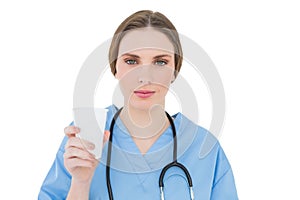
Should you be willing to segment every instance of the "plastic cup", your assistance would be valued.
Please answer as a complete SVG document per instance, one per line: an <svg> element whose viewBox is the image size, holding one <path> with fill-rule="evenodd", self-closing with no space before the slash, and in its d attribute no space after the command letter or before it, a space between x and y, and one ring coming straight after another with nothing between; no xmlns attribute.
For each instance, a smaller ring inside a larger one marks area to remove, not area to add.
<svg viewBox="0 0 300 200"><path fill-rule="evenodd" d="M90 153L94 154L96 159L100 159L102 154L103 142L103 137L105 129L107 112L109 110L102 108L87 107L84 107L80 108L73 108L73 112L74 122L75 126L79 127L80 131L78 135L77 136L82 139L82 142L84 146ZM94 150L89 150L85 141L92 142L95 146Z"/></svg>

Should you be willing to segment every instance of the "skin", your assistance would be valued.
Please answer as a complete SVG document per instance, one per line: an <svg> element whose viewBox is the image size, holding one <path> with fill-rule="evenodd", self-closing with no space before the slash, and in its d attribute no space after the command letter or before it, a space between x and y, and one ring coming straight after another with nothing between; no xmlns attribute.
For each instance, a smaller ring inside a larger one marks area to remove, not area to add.
<svg viewBox="0 0 300 200"><path fill-rule="evenodd" d="M64 164L69 173L72 175L71 187L67 197L68 200L73 200L78 199L85 200L89 199L89 195L90 183L92 179L95 170L97 166L99 161L83 146L82 141L76 136L80 131L79 127L73 126L69 126L64 129L65 134L69 137L65 147L64 160ZM108 141L109 137L109 131L105 131L103 139L104 143ZM91 142L83 141L90 150L91 150L95 147Z"/></svg>
<svg viewBox="0 0 300 200"><path fill-rule="evenodd" d="M174 69L174 58L173 54L157 49L142 49L137 51L132 51L121 56L117 61L117 72L116 77L119 81L120 86L124 97L124 105L123 110L120 115L122 121L128 130L141 153L144 155L169 125L169 123L164 112L165 104L165 97L168 91L168 87L173 79ZM145 98L141 98L135 94L135 91L149 91L153 92L152 96Z"/></svg>
<svg viewBox="0 0 300 200"><path fill-rule="evenodd" d="M118 79L124 98L124 108L119 116L131 135L133 140L140 151L141 154L145 154L165 130L169 127L169 122L165 114L165 98L171 83L174 79L174 70L175 66L173 48L171 43L165 35L153 29L146 28L148 30L134 31L130 32L121 40L119 55L116 66L118 70L114 77ZM65 147L64 162L65 167L72 176L71 186L67 199L70 200L78 199L82 200L89 199L90 184L99 161L82 145L82 141L76 136L80 131L79 127L71 126L67 126L64 131L69 138ZM138 43L139 47L148 47L146 48L138 48L128 47L128 44L132 44L132 41L138 41L137 37L143 38L145 38L145 34L155 35L158 41L150 41L154 44L163 44L164 46L156 46L149 48L147 44ZM152 94L148 97L140 97L139 94L142 90ZM104 137L104 143L108 140L110 132L105 130ZM90 149L93 149L93 144L83 140Z"/></svg>

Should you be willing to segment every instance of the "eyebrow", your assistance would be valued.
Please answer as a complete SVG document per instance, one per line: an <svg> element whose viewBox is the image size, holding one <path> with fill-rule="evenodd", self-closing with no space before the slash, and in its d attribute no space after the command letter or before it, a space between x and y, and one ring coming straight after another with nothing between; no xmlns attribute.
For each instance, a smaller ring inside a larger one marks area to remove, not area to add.
<svg viewBox="0 0 300 200"><path fill-rule="evenodd" d="M167 57L171 58L171 55L167 54L161 54L163 55L158 55L154 57L155 59L163 57Z"/></svg>
<svg viewBox="0 0 300 200"><path fill-rule="evenodd" d="M127 53L123 54L121 57L125 56L129 56L137 58L140 58L138 55Z"/></svg>
<svg viewBox="0 0 300 200"><path fill-rule="evenodd" d="M129 56L137 58L140 58L140 56L134 54L126 53L122 55L122 57L125 56ZM158 55L153 58L155 59L163 57L170 57L171 59L171 55L167 54L160 54L162 55Z"/></svg>

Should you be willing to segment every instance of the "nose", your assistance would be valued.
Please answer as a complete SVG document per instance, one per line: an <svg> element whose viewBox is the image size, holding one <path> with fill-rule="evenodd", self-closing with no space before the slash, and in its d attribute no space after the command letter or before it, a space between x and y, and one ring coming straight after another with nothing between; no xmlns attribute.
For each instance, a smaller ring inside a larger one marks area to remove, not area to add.
<svg viewBox="0 0 300 200"><path fill-rule="evenodd" d="M151 69L151 66L147 65L142 65L144 66L140 66L140 68L138 76L138 82L142 84L148 84L152 83L153 79L153 73Z"/></svg>

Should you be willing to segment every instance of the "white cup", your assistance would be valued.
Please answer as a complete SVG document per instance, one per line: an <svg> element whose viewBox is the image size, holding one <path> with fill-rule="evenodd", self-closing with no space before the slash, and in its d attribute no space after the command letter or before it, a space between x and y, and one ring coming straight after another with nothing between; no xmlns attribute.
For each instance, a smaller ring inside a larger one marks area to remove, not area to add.
<svg viewBox="0 0 300 200"><path fill-rule="evenodd" d="M85 107L81 107L77 108L73 108L73 112L74 122L75 126L76 126L80 128L80 132L77 136L82 139L92 143L96 146L93 150L89 150L86 146L86 142L82 142L85 148L90 152L95 155L95 159L100 159L102 154L103 142L103 137L105 129L106 120L107 112L108 110L103 108Z"/></svg>

